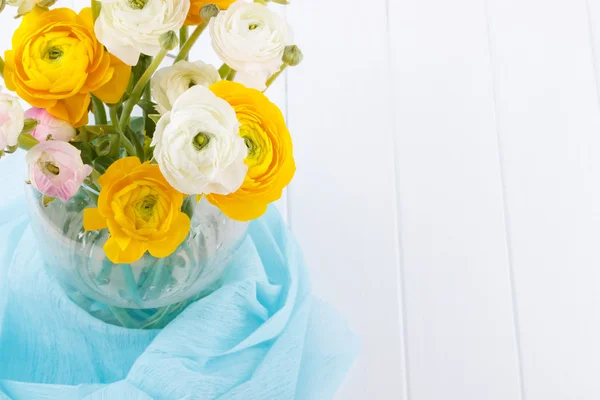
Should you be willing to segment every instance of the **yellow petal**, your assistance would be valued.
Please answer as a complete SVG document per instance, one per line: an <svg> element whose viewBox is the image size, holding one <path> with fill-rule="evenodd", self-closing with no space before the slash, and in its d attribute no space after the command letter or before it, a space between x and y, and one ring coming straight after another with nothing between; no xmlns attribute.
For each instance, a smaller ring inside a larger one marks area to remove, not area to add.
<svg viewBox="0 0 600 400"><path fill-rule="evenodd" d="M67 121L74 127L79 127L85 125L88 120L88 110L91 99L89 94L78 94L71 97L64 99L58 101L54 106L47 109L48 113L49 113L57 118Z"/></svg>
<svg viewBox="0 0 600 400"><path fill-rule="evenodd" d="M144 243L132 240L125 250L121 249L115 238L110 237L104 246L104 250L108 259L115 264L128 264L133 263L139 260L147 250L146 242Z"/></svg>
<svg viewBox="0 0 600 400"><path fill-rule="evenodd" d="M108 104L113 104L118 103L127 88L130 78L131 72L131 68L116 57L111 55L111 65L114 69L114 72L110 81L98 89L93 92L99 99Z"/></svg>
<svg viewBox="0 0 600 400"><path fill-rule="evenodd" d="M152 256L159 258L163 258L172 254L186 238L190 230L191 221L187 215L181 212L172 223L171 228L165 235L165 238L161 240L148 243L148 250Z"/></svg>
<svg viewBox="0 0 600 400"><path fill-rule="evenodd" d="M267 210L268 202L265 202L242 198L229 195L228 196L216 195L208 195L207 198L210 203L216 206L227 216L232 219L239 221L249 221L261 217Z"/></svg>
<svg viewBox="0 0 600 400"><path fill-rule="evenodd" d="M104 229L108 227L106 220L99 212L98 208L84 208L83 221L84 229L87 231Z"/></svg>
<svg viewBox="0 0 600 400"><path fill-rule="evenodd" d="M139 158L132 156L115 161L107 170L98 180L98 182L103 188L110 186L114 182L130 173L137 167L141 165Z"/></svg>

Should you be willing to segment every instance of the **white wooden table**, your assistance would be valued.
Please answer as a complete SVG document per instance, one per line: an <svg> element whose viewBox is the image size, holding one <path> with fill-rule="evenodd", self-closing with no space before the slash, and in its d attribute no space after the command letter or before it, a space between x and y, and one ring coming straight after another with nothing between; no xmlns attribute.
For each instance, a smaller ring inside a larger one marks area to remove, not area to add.
<svg viewBox="0 0 600 400"><path fill-rule="evenodd" d="M284 109L294 138L298 172L280 207L311 265L315 291L344 314L363 341L363 350L338 396L342 400L600 400L600 83L600 0L294 0L285 13L306 56L305 61L272 89L271 95ZM0 17L0 49L5 49L15 23L7 12Z"/></svg>

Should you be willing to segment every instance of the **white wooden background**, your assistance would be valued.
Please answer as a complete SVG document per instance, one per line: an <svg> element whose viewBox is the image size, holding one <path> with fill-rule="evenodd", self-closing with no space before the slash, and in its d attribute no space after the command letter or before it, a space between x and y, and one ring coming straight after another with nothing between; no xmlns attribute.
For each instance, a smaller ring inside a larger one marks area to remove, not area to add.
<svg viewBox="0 0 600 400"><path fill-rule="evenodd" d="M293 70L269 92L285 112L294 138L298 173L280 208L302 245L311 268L315 291L345 314L363 341L363 350L337 398L344 400L600 400L600 66L600 0L293 0L284 12L306 57L304 63ZM6 12L0 18L0 47L5 49L15 23Z"/></svg>

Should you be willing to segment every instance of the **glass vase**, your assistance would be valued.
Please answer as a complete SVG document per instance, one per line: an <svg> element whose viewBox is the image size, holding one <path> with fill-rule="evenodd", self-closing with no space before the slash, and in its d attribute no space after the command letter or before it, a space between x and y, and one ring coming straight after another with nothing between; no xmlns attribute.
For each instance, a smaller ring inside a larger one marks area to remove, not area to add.
<svg viewBox="0 0 600 400"><path fill-rule="evenodd" d="M164 327L191 303L212 292L217 288L234 253L246 236L247 224L229 219L217 208L204 199L198 202L191 196L186 199L182 210L191 217L191 229L189 235L173 254L163 259L156 258L147 253L138 261L132 264L114 264L107 259L103 247L109 236L108 229L86 232L83 227L83 210L88 207L96 207L97 195L92 188L82 187L77 195L66 201L56 199L48 203L31 184L26 189L29 215L40 253L49 275L54 276L71 300L90 314L108 323L129 328L156 329Z"/></svg>

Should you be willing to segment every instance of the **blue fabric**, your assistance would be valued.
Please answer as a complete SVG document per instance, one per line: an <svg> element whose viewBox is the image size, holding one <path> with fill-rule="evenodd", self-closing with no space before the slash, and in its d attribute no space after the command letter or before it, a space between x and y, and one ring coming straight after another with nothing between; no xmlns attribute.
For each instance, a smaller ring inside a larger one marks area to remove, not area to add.
<svg viewBox="0 0 600 400"><path fill-rule="evenodd" d="M45 274L22 201L23 161L19 155L0 160L0 399L212 399L277 400L296 399L319 400L332 398L358 351L358 343L338 314L311 295L307 271L297 244L287 230L275 208L271 208L264 217L250 224L248 237L236 254L225 283L220 289L190 306L162 331L131 330L106 324L93 318L70 302L55 281Z"/></svg>

